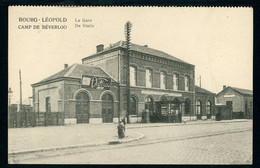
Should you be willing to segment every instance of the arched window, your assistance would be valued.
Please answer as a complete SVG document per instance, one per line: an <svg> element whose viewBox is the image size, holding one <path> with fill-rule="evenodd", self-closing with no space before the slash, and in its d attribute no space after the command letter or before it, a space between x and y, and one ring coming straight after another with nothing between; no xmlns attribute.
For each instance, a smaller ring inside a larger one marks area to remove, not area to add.
<svg viewBox="0 0 260 168"><path fill-rule="evenodd" d="M201 115L201 103L198 99L196 102L196 113L197 115Z"/></svg>
<svg viewBox="0 0 260 168"><path fill-rule="evenodd" d="M164 72L160 72L160 88L162 89L166 89L166 73Z"/></svg>
<svg viewBox="0 0 260 168"><path fill-rule="evenodd" d="M146 78L145 76L146 80L146 86L147 88L151 88L152 86L152 70L150 69L146 69Z"/></svg>
<svg viewBox="0 0 260 168"><path fill-rule="evenodd" d="M173 75L173 90L178 90L179 88L178 89L179 85L179 75L175 73Z"/></svg>
<svg viewBox="0 0 260 168"><path fill-rule="evenodd" d="M135 97L131 97L130 102L130 115L136 115L137 113L137 102Z"/></svg>
<svg viewBox="0 0 260 168"><path fill-rule="evenodd" d="M206 103L206 112L208 115L211 114L211 103L212 102L208 101Z"/></svg>
<svg viewBox="0 0 260 168"><path fill-rule="evenodd" d="M130 66L130 86L136 86L137 84L137 80L136 67Z"/></svg>
<svg viewBox="0 0 260 168"><path fill-rule="evenodd" d="M185 106L184 104L185 108L184 106L185 114L190 114L190 104L191 104L189 99L185 99Z"/></svg>

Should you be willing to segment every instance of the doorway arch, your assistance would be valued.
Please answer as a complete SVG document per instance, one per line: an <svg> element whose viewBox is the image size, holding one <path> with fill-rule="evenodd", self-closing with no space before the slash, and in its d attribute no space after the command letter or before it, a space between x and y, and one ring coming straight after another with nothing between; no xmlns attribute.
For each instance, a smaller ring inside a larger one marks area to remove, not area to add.
<svg viewBox="0 0 260 168"><path fill-rule="evenodd" d="M145 99L145 109L147 109L151 112L154 111L154 100L152 96L146 96Z"/></svg>
<svg viewBox="0 0 260 168"><path fill-rule="evenodd" d="M114 106L114 101L113 97L110 93L107 93L103 94L101 99L102 101L102 122L105 123L111 123L113 122Z"/></svg>
<svg viewBox="0 0 260 168"><path fill-rule="evenodd" d="M191 110L190 109L191 103L190 99L186 98L184 104L184 114L189 115Z"/></svg>
<svg viewBox="0 0 260 168"><path fill-rule="evenodd" d="M83 92L78 92L75 97L76 101L76 118L77 124L84 123L89 123L89 97L87 93L82 91Z"/></svg>

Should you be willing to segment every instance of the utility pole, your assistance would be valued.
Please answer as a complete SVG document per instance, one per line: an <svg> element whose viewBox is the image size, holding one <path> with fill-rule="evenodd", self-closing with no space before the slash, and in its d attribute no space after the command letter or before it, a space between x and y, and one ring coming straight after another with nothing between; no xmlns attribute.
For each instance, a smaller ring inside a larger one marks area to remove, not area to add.
<svg viewBox="0 0 260 168"><path fill-rule="evenodd" d="M127 104L126 111L127 119L127 123L130 123L129 119L130 105L130 53L129 53L131 42L130 43L131 39L131 33L130 35L131 31L132 23L129 21L127 21L125 25L125 30L126 46L126 50L127 54L126 63L127 61L126 66L126 98Z"/></svg>

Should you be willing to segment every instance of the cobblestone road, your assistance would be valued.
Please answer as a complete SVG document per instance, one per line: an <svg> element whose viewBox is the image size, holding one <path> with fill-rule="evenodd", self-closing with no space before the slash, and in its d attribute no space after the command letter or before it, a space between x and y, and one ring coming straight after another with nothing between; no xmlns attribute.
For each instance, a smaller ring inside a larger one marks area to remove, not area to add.
<svg viewBox="0 0 260 168"><path fill-rule="evenodd" d="M182 126L150 128L143 128L135 129L135 131L143 132L146 137L145 139L134 143L87 148L68 151L58 153L61 155L49 155L49 157L43 157L39 154L36 158L27 160L25 159L19 160L18 163L22 163L61 164L252 164L252 129L252 122L246 122L242 123L212 124L204 125Z"/></svg>

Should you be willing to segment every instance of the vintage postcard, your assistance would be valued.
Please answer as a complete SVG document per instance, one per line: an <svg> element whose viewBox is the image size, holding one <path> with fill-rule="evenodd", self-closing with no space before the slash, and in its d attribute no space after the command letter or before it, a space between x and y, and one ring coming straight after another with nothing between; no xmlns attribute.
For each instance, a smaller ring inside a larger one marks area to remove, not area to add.
<svg viewBox="0 0 260 168"><path fill-rule="evenodd" d="M8 164L169 164L173 165L188 164L226 165L252 164L253 139L252 135L253 119L253 9L249 7L245 8L207 7L133 7L56 6L9 6L8 13L8 79Z"/></svg>

